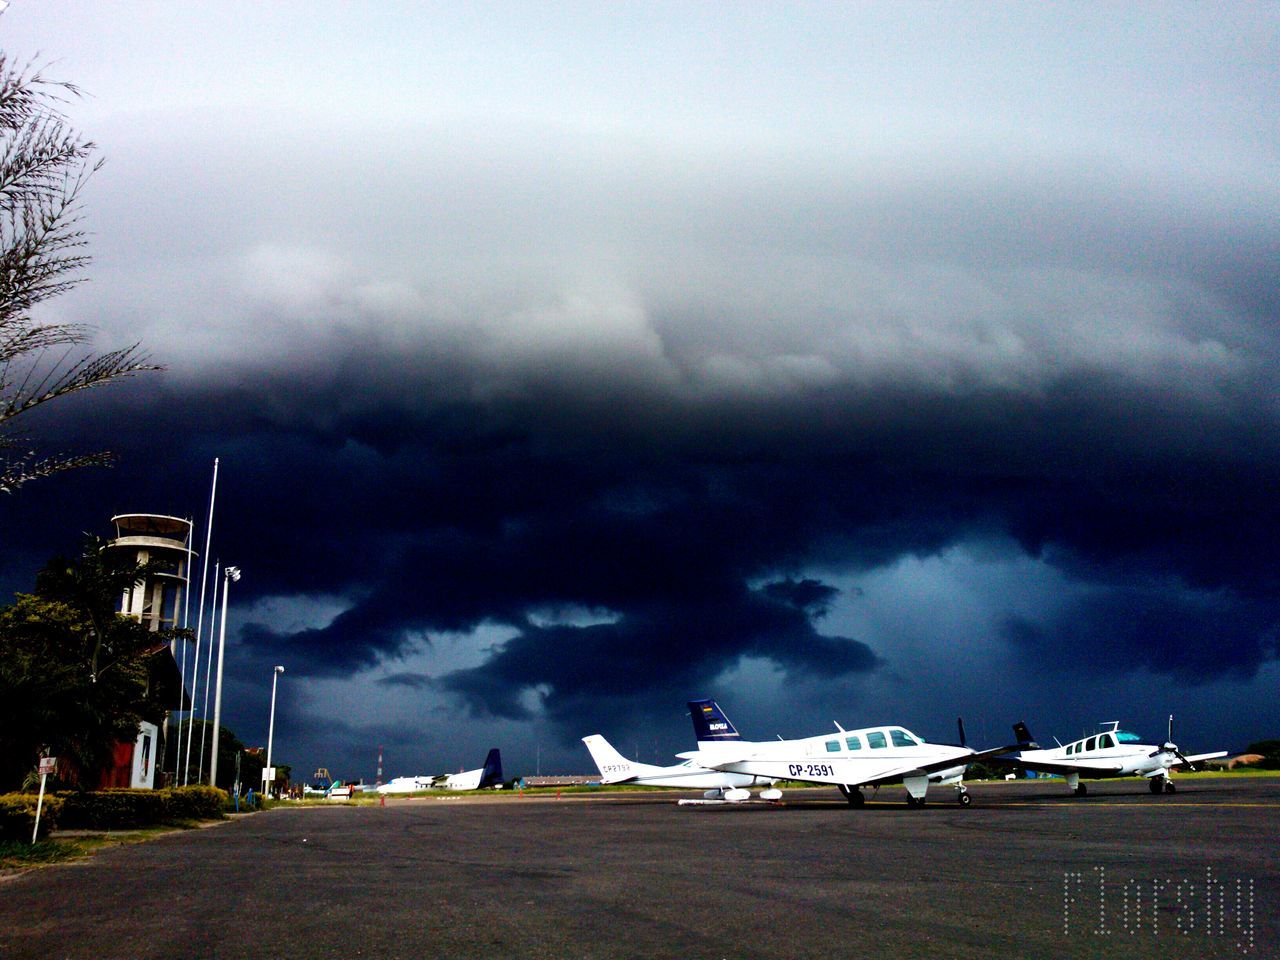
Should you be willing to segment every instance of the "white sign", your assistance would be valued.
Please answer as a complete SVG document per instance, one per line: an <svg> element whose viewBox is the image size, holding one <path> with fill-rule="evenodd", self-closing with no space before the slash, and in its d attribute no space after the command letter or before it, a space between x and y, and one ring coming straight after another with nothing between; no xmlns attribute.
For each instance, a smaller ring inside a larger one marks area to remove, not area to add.
<svg viewBox="0 0 1280 960"><path fill-rule="evenodd" d="M57 757L41 757L39 760L38 774L44 775L53 774L56 768Z"/></svg>

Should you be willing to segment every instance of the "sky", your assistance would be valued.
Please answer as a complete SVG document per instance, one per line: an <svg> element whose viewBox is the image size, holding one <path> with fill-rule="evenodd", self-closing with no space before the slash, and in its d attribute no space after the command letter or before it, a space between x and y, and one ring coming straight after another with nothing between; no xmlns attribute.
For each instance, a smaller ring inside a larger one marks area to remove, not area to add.
<svg viewBox="0 0 1280 960"><path fill-rule="evenodd" d="M79 288L41 307L41 320L91 323L101 351L137 342L166 370L51 404L26 418L42 452L115 450L117 466L35 482L0 502L0 596L30 589L39 566L124 511L194 517L202 550L214 458L220 475L210 554L244 570L231 592L223 721L249 744L265 742L273 664L282 664L274 740L277 761L372 780L380 747L385 778L475 767L498 745L508 774L591 771L580 737L599 732L639 760L667 763L693 745L685 701L714 696L748 739L894 722L946 742L963 715L971 744L998 745L1021 718L1043 742L1114 719L1158 741L1171 713L1182 749L1203 753L1280 735L1280 122L1280 11L1271 4L925 3L82 3L17 0L0 16L0 50L84 91L64 111L106 162L83 193L91 263Z"/></svg>

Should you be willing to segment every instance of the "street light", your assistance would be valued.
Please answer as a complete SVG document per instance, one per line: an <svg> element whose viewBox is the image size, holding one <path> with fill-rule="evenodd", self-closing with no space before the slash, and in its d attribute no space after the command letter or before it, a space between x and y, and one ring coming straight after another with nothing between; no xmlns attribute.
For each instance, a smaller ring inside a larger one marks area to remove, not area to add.
<svg viewBox="0 0 1280 960"><path fill-rule="evenodd" d="M274 779L274 772L272 766L272 756L274 721L277 684L278 678L284 671L284 665L275 665L273 673L272 696L271 703L266 763L263 775L264 779L264 792L269 793L269 786L265 785L269 776Z"/></svg>
<svg viewBox="0 0 1280 960"><path fill-rule="evenodd" d="M216 787L216 778L218 762L218 746L220 735L220 719L225 643L227 602L230 582L238 581L241 575L240 568L228 565L224 570L224 579L216 683L214 714L212 737L210 777L210 786Z"/></svg>

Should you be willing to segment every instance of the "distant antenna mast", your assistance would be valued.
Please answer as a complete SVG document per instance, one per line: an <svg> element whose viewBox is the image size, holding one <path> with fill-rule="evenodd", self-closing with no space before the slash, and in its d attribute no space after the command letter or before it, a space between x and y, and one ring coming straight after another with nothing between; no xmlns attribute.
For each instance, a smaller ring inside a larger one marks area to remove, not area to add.
<svg viewBox="0 0 1280 960"><path fill-rule="evenodd" d="M382 745L378 745L378 756L376 778L376 785L381 787L383 780L383 749Z"/></svg>

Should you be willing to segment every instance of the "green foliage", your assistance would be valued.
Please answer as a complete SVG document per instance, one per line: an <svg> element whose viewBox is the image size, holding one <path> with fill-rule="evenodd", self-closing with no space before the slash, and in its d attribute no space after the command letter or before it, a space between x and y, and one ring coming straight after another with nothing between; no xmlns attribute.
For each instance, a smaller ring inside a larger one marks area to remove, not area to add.
<svg viewBox="0 0 1280 960"><path fill-rule="evenodd" d="M229 793L233 790L236 778L236 757L240 758L239 780L243 791L251 787L256 790L261 786L264 761L260 755L249 753L246 747L232 731L223 726L219 732L218 787ZM182 770L177 756L180 749L185 757L185 747L189 728L194 730L191 753L191 776L193 780L197 772L197 757L200 753L203 740L204 770L206 774L210 768L212 731L212 724L201 719L186 719L179 724L179 736L169 738L166 746L165 769Z"/></svg>
<svg viewBox="0 0 1280 960"><path fill-rule="evenodd" d="M31 842L38 800L37 795L12 793L0 795L0 842ZM46 794L41 811L39 838L44 838L58 824L62 803L59 798Z"/></svg>
<svg viewBox="0 0 1280 960"><path fill-rule="evenodd" d="M142 623L113 611L126 584L133 583L143 568L120 564L102 555L99 540L89 539L81 556L71 561L57 558L38 576L36 594L18 594L13 604L0 610L0 789L19 788L44 751L63 759L81 782L90 781L109 763L114 743L134 741L141 720L161 724L168 706L150 686L149 659L168 644L170 633L149 631Z"/></svg>
<svg viewBox="0 0 1280 960"><path fill-rule="evenodd" d="M202 786L190 787L159 790L131 790L119 789L83 792L68 792L60 795L62 803L59 825L68 829L129 829L168 823L223 818L229 796L224 791Z"/></svg>
<svg viewBox="0 0 1280 960"><path fill-rule="evenodd" d="M229 800L227 792L216 788L199 785L175 788L161 792L169 795L167 817L168 821L186 821L223 819Z"/></svg>

